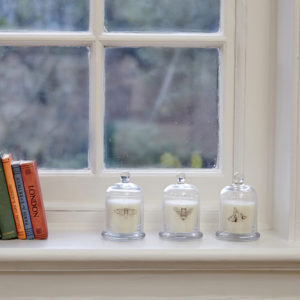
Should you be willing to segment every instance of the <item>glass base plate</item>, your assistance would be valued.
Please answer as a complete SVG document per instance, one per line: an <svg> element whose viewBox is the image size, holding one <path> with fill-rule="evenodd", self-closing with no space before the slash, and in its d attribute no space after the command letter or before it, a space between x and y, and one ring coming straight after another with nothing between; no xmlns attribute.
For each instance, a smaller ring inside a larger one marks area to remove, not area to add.
<svg viewBox="0 0 300 300"><path fill-rule="evenodd" d="M181 240L185 240L198 239L202 238L203 235L202 232L198 232L184 233L177 233L163 232L159 232L159 236L164 239Z"/></svg>
<svg viewBox="0 0 300 300"><path fill-rule="evenodd" d="M112 233L114 232L104 231L102 232L102 236L104 239L111 240L120 241L137 240L142 239L145 237L145 233L143 232L135 232L130 234Z"/></svg>
<svg viewBox="0 0 300 300"><path fill-rule="evenodd" d="M216 233L216 237L221 240L234 241L243 242L254 241L260 238L260 234L257 232L249 234L235 234L223 231L217 231Z"/></svg>

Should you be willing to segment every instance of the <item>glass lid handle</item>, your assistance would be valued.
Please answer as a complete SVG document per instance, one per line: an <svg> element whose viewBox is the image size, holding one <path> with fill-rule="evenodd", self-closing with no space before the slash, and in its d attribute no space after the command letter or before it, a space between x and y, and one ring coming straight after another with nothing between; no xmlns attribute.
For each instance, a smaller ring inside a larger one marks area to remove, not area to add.
<svg viewBox="0 0 300 300"><path fill-rule="evenodd" d="M242 185L244 183L244 179L242 174L239 172L235 172L233 178L233 183L237 185Z"/></svg>
<svg viewBox="0 0 300 300"><path fill-rule="evenodd" d="M120 176L121 178L121 182L124 183L128 183L130 180L130 173L128 172L122 172Z"/></svg>
<svg viewBox="0 0 300 300"><path fill-rule="evenodd" d="M186 177L184 173L181 173L177 175L177 183L180 184L184 184L186 180Z"/></svg>

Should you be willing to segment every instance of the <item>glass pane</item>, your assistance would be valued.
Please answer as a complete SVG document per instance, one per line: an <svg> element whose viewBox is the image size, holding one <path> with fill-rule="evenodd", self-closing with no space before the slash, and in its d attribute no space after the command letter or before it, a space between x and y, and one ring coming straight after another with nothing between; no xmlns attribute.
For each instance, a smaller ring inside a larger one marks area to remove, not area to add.
<svg viewBox="0 0 300 300"><path fill-rule="evenodd" d="M38 47L0 47L0 150L12 152L16 159L37 159L39 167L65 169L79 169L88 167L88 128L89 106L89 71L88 48Z"/></svg>
<svg viewBox="0 0 300 300"><path fill-rule="evenodd" d="M30 0L0 0L0 30L77 30L87 30L89 23L89 0Z"/></svg>
<svg viewBox="0 0 300 300"><path fill-rule="evenodd" d="M133 31L137 32L142 31L183 32L216 32L219 30L220 16L220 0L105 0L105 26L108 31Z"/></svg>
<svg viewBox="0 0 300 300"><path fill-rule="evenodd" d="M107 48L105 55L106 78L105 135L105 165L109 168L126 167L143 168L164 168L168 167L199 168L215 168L217 164L218 150L218 82L219 54L217 49L131 48Z"/></svg>

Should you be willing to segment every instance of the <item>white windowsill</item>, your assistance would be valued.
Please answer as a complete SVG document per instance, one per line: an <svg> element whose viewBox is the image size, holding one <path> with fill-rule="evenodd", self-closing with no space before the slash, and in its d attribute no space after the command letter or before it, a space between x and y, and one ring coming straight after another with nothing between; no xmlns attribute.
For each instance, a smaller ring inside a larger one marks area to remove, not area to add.
<svg viewBox="0 0 300 300"><path fill-rule="evenodd" d="M104 241L100 235L100 231L87 229L59 229L55 226L49 226L49 240L20 240L0 241L0 271L92 271L117 270L121 271L148 270L257 270L300 270L300 242L290 242L280 239L273 231L262 232L260 241L244 243L235 243L216 240L213 232L205 234L202 240L186 242L165 241L160 239L156 233L148 233L143 241L121 242Z"/></svg>

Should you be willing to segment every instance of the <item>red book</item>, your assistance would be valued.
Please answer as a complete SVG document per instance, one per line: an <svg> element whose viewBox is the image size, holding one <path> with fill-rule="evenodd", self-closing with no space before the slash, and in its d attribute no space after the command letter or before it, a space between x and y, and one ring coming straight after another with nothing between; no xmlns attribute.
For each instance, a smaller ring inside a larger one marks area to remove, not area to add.
<svg viewBox="0 0 300 300"><path fill-rule="evenodd" d="M34 234L35 239L45 239L48 237L48 233L46 217L43 202L40 184L38 174L36 161L25 161L20 163L20 167L22 176L30 215Z"/></svg>

